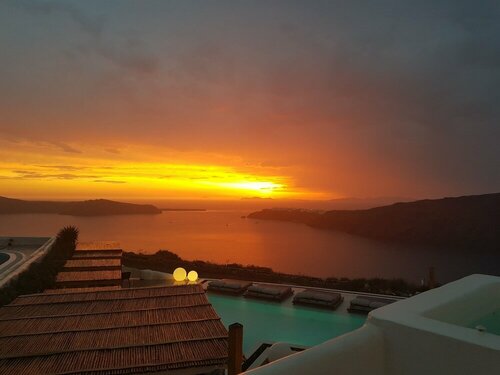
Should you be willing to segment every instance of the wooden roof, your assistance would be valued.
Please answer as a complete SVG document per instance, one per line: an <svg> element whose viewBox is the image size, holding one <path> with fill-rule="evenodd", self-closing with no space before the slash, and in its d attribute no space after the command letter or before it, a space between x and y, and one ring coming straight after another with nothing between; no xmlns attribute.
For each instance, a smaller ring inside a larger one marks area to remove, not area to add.
<svg viewBox="0 0 500 375"><path fill-rule="evenodd" d="M80 250L74 252L72 259L103 259L116 258L120 259L122 255L122 250Z"/></svg>
<svg viewBox="0 0 500 375"><path fill-rule="evenodd" d="M58 283L71 282L89 282L107 280L121 280L121 270L97 270L95 271L83 271L59 272L56 277L56 286Z"/></svg>
<svg viewBox="0 0 500 375"><path fill-rule="evenodd" d="M114 241L92 241L88 242L78 242L76 246L76 251L96 251L117 250L121 250L120 244L118 242Z"/></svg>
<svg viewBox="0 0 500 375"><path fill-rule="evenodd" d="M115 286L120 286L122 277L121 268L121 258L122 252L117 242L107 241L97 241L93 242L88 242L78 243L72 258L66 262L61 272L57 274L55 288L89 288Z"/></svg>
<svg viewBox="0 0 500 375"><path fill-rule="evenodd" d="M65 263L64 268L66 270L90 268L99 268L103 269L110 268L121 268L121 260L118 258L113 258L101 259L70 259Z"/></svg>
<svg viewBox="0 0 500 375"><path fill-rule="evenodd" d="M45 294L62 294L80 292L94 292L99 291L120 290L122 286L115 285L117 286L109 286L91 287L87 287L59 289L47 289L42 292Z"/></svg>
<svg viewBox="0 0 500 375"><path fill-rule="evenodd" d="M224 367L227 360L227 332L200 285L179 286L69 293L45 294L22 296L0 309L0 373L38 374L51 373L125 374L195 368Z"/></svg>

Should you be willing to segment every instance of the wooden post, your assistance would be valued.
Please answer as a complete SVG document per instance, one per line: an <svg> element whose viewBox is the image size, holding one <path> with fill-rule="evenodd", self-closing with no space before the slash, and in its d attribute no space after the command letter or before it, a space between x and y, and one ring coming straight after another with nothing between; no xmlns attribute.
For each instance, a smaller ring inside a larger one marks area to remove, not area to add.
<svg viewBox="0 0 500 375"><path fill-rule="evenodd" d="M242 370L243 353L242 349L243 337L243 325L239 323L234 323L229 326L229 335L228 366L228 375L233 375L240 374Z"/></svg>
<svg viewBox="0 0 500 375"><path fill-rule="evenodd" d="M436 284L435 275L435 269L434 267L430 267L429 270L429 276L428 285L429 289L431 289L435 288Z"/></svg>

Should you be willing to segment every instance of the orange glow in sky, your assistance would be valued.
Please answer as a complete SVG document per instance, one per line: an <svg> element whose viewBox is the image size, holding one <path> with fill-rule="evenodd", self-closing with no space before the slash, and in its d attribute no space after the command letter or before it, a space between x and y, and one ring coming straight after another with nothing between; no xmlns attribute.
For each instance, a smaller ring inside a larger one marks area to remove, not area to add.
<svg viewBox="0 0 500 375"><path fill-rule="evenodd" d="M24 198L60 198L64 199L79 198L227 198L259 197L286 198L308 197L313 198L316 193L294 187L293 177L278 174L276 170L246 165L235 165L231 166L214 164L206 157L205 163L181 161L171 162L163 161L153 162L138 155L149 155L159 160L163 159L155 149L146 150L135 150L131 146L126 155L108 156L96 149L87 149L81 153L66 153L47 149L45 153L32 149L40 146L34 145L21 145L16 149L0 151L0 187L3 195Z"/></svg>
<svg viewBox="0 0 500 375"><path fill-rule="evenodd" d="M470 5L463 13L475 19L492 18L464 32L464 20L451 12L447 4L430 7L413 1L412 10L400 6L393 14L380 6L360 6L353 2L317 1L313 7L308 2L160 1L141 2L113 1L11 1L0 1L0 196L24 198L79 199L103 198L114 199L237 199L252 197L324 201L339 198L424 198L497 192L500 185L498 141L499 136L498 91L498 43L490 6Z"/></svg>

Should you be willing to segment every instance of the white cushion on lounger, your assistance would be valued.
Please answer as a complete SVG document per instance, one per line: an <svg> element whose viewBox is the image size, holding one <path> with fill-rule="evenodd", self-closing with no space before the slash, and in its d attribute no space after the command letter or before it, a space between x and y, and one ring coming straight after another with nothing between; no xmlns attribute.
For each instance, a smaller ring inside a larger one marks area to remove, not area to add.
<svg viewBox="0 0 500 375"><path fill-rule="evenodd" d="M375 301L376 302L371 302L369 306L369 307L374 309L377 308L382 307L387 305L387 303Z"/></svg>
<svg viewBox="0 0 500 375"><path fill-rule="evenodd" d="M332 292L324 292L316 291L307 290L300 292L296 295L295 299L298 300L310 300L317 301L328 302L332 303L338 301L341 297L342 296L338 293Z"/></svg>
<svg viewBox="0 0 500 375"><path fill-rule="evenodd" d="M209 285L215 287L224 287L225 285L225 283L221 280L214 280L209 282Z"/></svg>
<svg viewBox="0 0 500 375"><path fill-rule="evenodd" d="M209 286L217 288L232 289L236 290L244 288L249 285L248 284L248 283L236 281L224 280L214 280L209 283Z"/></svg>
<svg viewBox="0 0 500 375"><path fill-rule="evenodd" d="M357 297L351 301L351 304L354 305L366 307L369 307L370 305L370 301L366 299L364 299L360 297Z"/></svg>
<svg viewBox="0 0 500 375"><path fill-rule="evenodd" d="M286 289L280 288L276 288L258 285L254 284L248 288L248 291L255 293L270 295L277 296L281 295L282 293L286 291Z"/></svg>

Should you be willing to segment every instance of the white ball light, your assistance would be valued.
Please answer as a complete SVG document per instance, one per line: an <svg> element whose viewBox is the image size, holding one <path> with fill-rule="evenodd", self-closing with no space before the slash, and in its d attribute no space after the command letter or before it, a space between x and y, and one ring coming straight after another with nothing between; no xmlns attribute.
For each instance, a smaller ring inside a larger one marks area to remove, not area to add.
<svg viewBox="0 0 500 375"><path fill-rule="evenodd" d="M198 273L196 271L192 270L191 272L190 270L187 276L187 277L190 282L194 282L198 280Z"/></svg>
<svg viewBox="0 0 500 375"><path fill-rule="evenodd" d="M173 273L174 280L180 282L180 281L184 281L186 278L186 271L184 268L180 267L179 267L175 269Z"/></svg>

